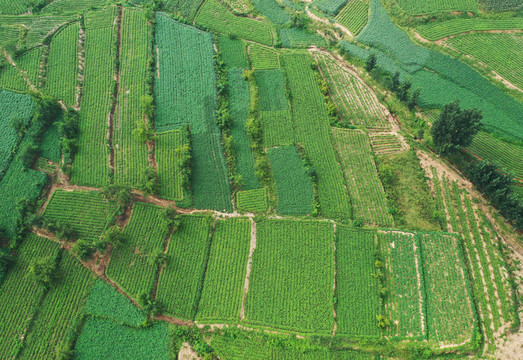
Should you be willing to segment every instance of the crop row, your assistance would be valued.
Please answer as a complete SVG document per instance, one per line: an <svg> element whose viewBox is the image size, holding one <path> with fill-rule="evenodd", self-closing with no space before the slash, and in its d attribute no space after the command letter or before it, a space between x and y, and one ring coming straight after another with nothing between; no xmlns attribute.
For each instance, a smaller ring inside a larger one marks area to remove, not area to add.
<svg viewBox="0 0 523 360"><path fill-rule="evenodd" d="M156 278L158 266L154 260L158 253L163 251L165 241L168 234L168 230L165 225L165 219L162 208L149 204L139 202L134 204L130 220L127 226L123 229L122 234L125 239L124 243L113 251L111 255L111 259L107 268L107 276L117 283L131 296L137 296L143 292L148 294L152 291Z"/></svg>
<svg viewBox="0 0 523 360"><path fill-rule="evenodd" d="M76 231L79 238L96 240L102 233L115 214L117 206L104 199L101 193L76 191L72 192L56 189L52 195L43 214L47 221L56 222L70 225L73 230Z"/></svg>
<svg viewBox="0 0 523 360"><path fill-rule="evenodd" d="M239 39L232 39L225 35L219 35L217 44L220 52L220 57L229 68L236 68L245 69L249 67L249 64L247 54L247 46L245 42Z"/></svg>
<svg viewBox="0 0 523 360"><path fill-rule="evenodd" d="M178 166L180 163L182 155L176 150L181 148L184 144L184 139L183 130L175 130L159 134L156 139L156 151L155 155L158 167L158 181L160 189L159 194L164 198L172 200L182 200L184 197L184 186L182 173Z"/></svg>
<svg viewBox="0 0 523 360"><path fill-rule="evenodd" d="M45 91L55 98L63 100L66 105L70 106L74 106L76 102L76 97L78 74L78 68L79 60L78 56L79 48L79 23L74 23L65 27L53 36L50 46L47 62L47 75L45 83Z"/></svg>
<svg viewBox="0 0 523 360"><path fill-rule="evenodd" d="M349 219L351 211L342 175L330 137L329 119L323 96L317 84L313 71L310 66L311 58L307 55L293 55L284 55L283 61L291 94L292 115L296 141L303 145L306 153L316 171L318 179L318 193L321 213L324 217Z"/></svg>
<svg viewBox="0 0 523 360"><path fill-rule="evenodd" d="M262 15L266 16L269 20L275 24L282 26L290 22L291 20L290 16L284 11L279 3L275 0L251 0L254 6Z"/></svg>
<svg viewBox="0 0 523 360"><path fill-rule="evenodd" d="M76 184L91 186L101 186L109 183L109 152L106 145L108 129L108 117L110 113L113 100L112 96L115 85L114 77L115 73L114 59L116 58L116 31L115 20L116 12L113 6L102 12L90 13L86 16L85 45L85 65L80 118L80 135L77 154L73 164L71 181Z"/></svg>
<svg viewBox="0 0 523 360"><path fill-rule="evenodd" d="M249 47L249 58L254 70L263 70L276 69L280 67L279 60L279 54L274 50L270 48L257 44L251 44Z"/></svg>
<svg viewBox="0 0 523 360"><path fill-rule="evenodd" d="M249 219L232 218L225 220L217 220L209 256L206 273L196 318L200 322L235 321L239 321L249 249L251 234L251 223Z"/></svg>
<svg viewBox="0 0 523 360"><path fill-rule="evenodd" d="M390 125L384 111L375 95L370 91L362 81L336 63L333 59L326 55L318 54L317 58L324 77L329 87L331 95L343 118L347 122L374 128L379 127L388 128Z"/></svg>
<svg viewBox="0 0 523 360"><path fill-rule="evenodd" d="M268 207L267 192L266 188L260 188L257 189L242 191L237 192L237 205L238 209L251 212L266 212Z"/></svg>
<svg viewBox="0 0 523 360"><path fill-rule="evenodd" d="M332 128L332 138L334 146L337 152L339 161L351 199L353 214L353 218L366 223L377 224L384 226L392 226L393 220L392 216L388 211L387 200L386 195L378 175L372 152L367 134L359 130L347 130L336 128Z"/></svg>
<svg viewBox="0 0 523 360"><path fill-rule="evenodd" d="M113 146L114 150L114 183L127 184L137 188L140 183L143 173L148 164L147 155L147 148L144 143L133 136L133 131L137 126L138 121L145 121L142 114L141 98L146 94L147 67L147 57L149 42L147 20L142 12L124 8L122 13L119 86L117 98L117 104L114 116Z"/></svg>
<svg viewBox="0 0 523 360"><path fill-rule="evenodd" d="M272 29L269 23L252 19L245 17L238 17L229 12L226 7L217 0L206 0L196 15L195 22L199 24L221 33L234 35L240 38L256 42L267 45L272 45L273 41Z"/></svg>
<svg viewBox="0 0 523 360"><path fill-rule="evenodd" d="M353 35L357 35L363 28L367 24L369 13L369 5L367 0L350 0L334 19L343 26L347 28Z"/></svg>
<svg viewBox="0 0 523 360"><path fill-rule="evenodd" d="M422 2L415 0L398 0L399 6L406 12L412 15L418 15L437 12L446 11L472 11L478 9L478 4L476 0L437 0Z"/></svg>
<svg viewBox="0 0 523 360"><path fill-rule="evenodd" d="M265 111L260 111L263 131L264 144L266 148L282 145L290 145L294 144L294 133L290 110Z"/></svg>

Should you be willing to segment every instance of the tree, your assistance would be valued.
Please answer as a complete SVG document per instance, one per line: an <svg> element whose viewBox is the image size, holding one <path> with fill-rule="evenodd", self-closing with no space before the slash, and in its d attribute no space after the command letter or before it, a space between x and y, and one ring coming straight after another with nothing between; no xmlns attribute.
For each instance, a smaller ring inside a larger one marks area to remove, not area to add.
<svg viewBox="0 0 523 360"><path fill-rule="evenodd" d="M116 201L121 207L123 211L132 203L133 199L132 190L130 186L124 185L109 185L104 187L102 193L105 198L111 201Z"/></svg>
<svg viewBox="0 0 523 360"><path fill-rule="evenodd" d="M142 107L142 112L144 116L150 117L153 115L155 107L154 104L154 100L152 96L148 95L143 95L140 99L141 109Z"/></svg>
<svg viewBox="0 0 523 360"><path fill-rule="evenodd" d="M481 112L476 109L461 110L457 99L455 102L445 105L443 111L438 119L434 123L431 129L431 132L436 149L440 154L447 155L454 152L462 147L465 147L471 144L474 137L481 127L480 121L482 118Z"/></svg>
<svg viewBox="0 0 523 360"><path fill-rule="evenodd" d="M411 85L410 81L407 80L399 86L396 92L399 99L399 100L403 101L407 101L408 97L408 92L411 87Z"/></svg>
<svg viewBox="0 0 523 360"><path fill-rule="evenodd" d="M113 248L115 248L119 246L125 242L125 237L121 231L117 226L113 226L105 231L103 236L106 243L106 244L110 244Z"/></svg>
<svg viewBox="0 0 523 360"><path fill-rule="evenodd" d="M370 72L376 67L377 59L375 54L371 54L367 59L365 65L365 69L368 71L366 72Z"/></svg>
<svg viewBox="0 0 523 360"><path fill-rule="evenodd" d="M391 80L391 89L394 93L395 92L399 89L400 83L400 72L398 71L396 71Z"/></svg>
<svg viewBox="0 0 523 360"><path fill-rule="evenodd" d="M7 252L0 249L0 272L6 272L6 270L10 268L14 263L14 259L12 255Z"/></svg>
<svg viewBox="0 0 523 360"><path fill-rule="evenodd" d="M142 174L141 181L138 188L142 191L144 196L147 197L150 195L154 195L158 193L159 189L158 178L157 174L154 168L150 166L144 169Z"/></svg>
<svg viewBox="0 0 523 360"><path fill-rule="evenodd" d="M136 127L133 131L132 133L135 139L141 142L148 142L152 140L154 136L154 130L147 124L142 120L138 120L137 122L136 120Z"/></svg>
<svg viewBox="0 0 523 360"><path fill-rule="evenodd" d="M407 107L408 105L409 110L413 110L418 104L419 97L420 93L420 89L416 89L412 94L410 98L407 102Z"/></svg>
<svg viewBox="0 0 523 360"><path fill-rule="evenodd" d="M19 137L21 138L23 135L26 129L26 124L23 118L17 116L12 119L11 124L13 128L16 132Z"/></svg>
<svg viewBox="0 0 523 360"><path fill-rule="evenodd" d="M32 259L28 267L28 272L27 274L28 278L45 288L49 288L56 277L56 259L52 257L45 257L43 258Z"/></svg>

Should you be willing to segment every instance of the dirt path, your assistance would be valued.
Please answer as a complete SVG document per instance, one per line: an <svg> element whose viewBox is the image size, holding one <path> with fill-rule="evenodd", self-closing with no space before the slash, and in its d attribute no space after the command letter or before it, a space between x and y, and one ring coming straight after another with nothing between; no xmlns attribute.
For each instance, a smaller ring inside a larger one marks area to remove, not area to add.
<svg viewBox="0 0 523 360"><path fill-rule="evenodd" d="M417 255L415 255L414 258L417 283L418 291L419 302L420 324L421 332L422 334L426 334L425 323L425 317L423 311L424 304L423 297L421 289L421 278L419 260ZM414 254L418 254L416 252L417 248L416 245L415 238L413 235L412 239L413 251Z"/></svg>
<svg viewBox="0 0 523 360"><path fill-rule="evenodd" d="M31 90L38 93L39 92L37 88L33 85L27 76L27 74L23 70L19 68L10 55L4 50L0 50L5 57L7 61L11 64L22 77Z"/></svg>
<svg viewBox="0 0 523 360"><path fill-rule="evenodd" d="M249 288L249 282L252 266L253 253L256 247L257 236L256 227L256 223L252 217L251 220L251 234L249 254L247 265L246 274L244 284L242 300L240 316L240 321L244 319L245 315L245 302L246 298Z"/></svg>
<svg viewBox="0 0 523 360"><path fill-rule="evenodd" d="M78 54L78 71L76 91L76 100L75 104L73 108L77 111L80 111L80 106L83 89L84 76L85 62L85 30L82 25L83 21L79 21L79 25Z"/></svg>

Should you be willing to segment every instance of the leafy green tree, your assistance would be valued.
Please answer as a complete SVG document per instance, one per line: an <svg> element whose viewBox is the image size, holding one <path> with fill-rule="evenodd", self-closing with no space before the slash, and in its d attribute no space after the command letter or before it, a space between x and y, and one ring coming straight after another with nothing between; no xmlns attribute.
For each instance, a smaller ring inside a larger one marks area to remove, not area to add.
<svg viewBox="0 0 523 360"><path fill-rule="evenodd" d="M52 284L56 277L56 259L53 257L46 257L40 258L32 259L28 267L27 277L31 280L44 287L45 288L49 288Z"/></svg>
<svg viewBox="0 0 523 360"><path fill-rule="evenodd" d="M148 95L143 95L140 99L140 103L143 115L149 117L153 115L155 107L154 104L154 99L152 96Z"/></svg>
<svg viewBox="0 0 523 360"><path fill-rule="evenodd" d="M418 104L420 94L420 90L418 89L416 89L412 94L407 102L407 107L408 105L409 110L413 110Z"/></svg>
<svg viewBox="0 0 523 360"><path fill-rule="evenodd" d="M375 54L371 54L367 59L365 64L365 68L367 72L371 72L374 68L376 68L377 63L377 59Z"/></svg>
<svg viewBox="0 0 523 360"><path fill-rule="evenodd" d="M157 173L153 167L149 166L144 169L142 174L141 181L138 187L143 193L144 196L146 197L157 194L159 190L158 177Z"/></svg>
<svg viewBox="0 0 523 360"><path fill-rule="evenodd" d="M411 87L411 85L410 81L407 80L400 85L399 86L396 92L399 100L404 101L404 102L408 100L408 93Z"/></svg>
<svg viewBox="0 0 523 360"><path fill-rule="evenodd" d="M132 190L130 186L124 185L117 185L113 184L105 186L102 190L102 193L105 198L111 201L115 201L121 206L122 210L126 210L130 205L133 201Z"/></svg>
<svg viewBox="0 0 523 360"><path fill-rule="evenodd" d="M103 237L105 242L110 245L114 248L118 247L119 246L125 242L125 237L121 230L116 226L114 226L109 228L104 232Z"/></svg>
<svg viewBox="0 0 523 360"><path fill-rule="evenodd" d="M482 118L480 111L473 109L461 110L458 99L456 101L445 106L440 116L434 123L431 129L434 144L436 149L440 154L447 155L471 144L474 137L477 133L481 126L480 122Z"/></svg>
<svg viewBox="0 0 523 360"><path fill-rule="evenodd" d="M138 141L143 142L147 142L151 141L154 137L154 129L153 129L147 124L142 120L138 120L137 122L136 120L136 128L134 129L132 133L134 138Z"/></svg>
<svg viewBox="0 0 523 360"><path fill-rule="evenodd" d="M400 72L398 71L397 70L393 76L392 75L391 82L391 89L394 93L395 92L399 89L400 85Z"/></svg>

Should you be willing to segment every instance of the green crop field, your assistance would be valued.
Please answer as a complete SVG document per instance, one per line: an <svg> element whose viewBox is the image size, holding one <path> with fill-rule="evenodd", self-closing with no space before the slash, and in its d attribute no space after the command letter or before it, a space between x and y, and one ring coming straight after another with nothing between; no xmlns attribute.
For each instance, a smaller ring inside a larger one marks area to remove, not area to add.
<svg viewBox="0 0 523 360"><path fill-rule="evenodd" d="M255 161L253 153L251 150L251 141L246 128L247 121L250 102L250 91L248 81L243 78L243 69L231 68L228 73L229 94L231 113L233 120L230 130L231 135L233 139L235 153L237 162L236 167L237 172L242 176L242 183L241 188L245 190L255 189L260 187L259 181L255 171Z"/></svg>
<svg viewBox="0 0 523 360"><path fill-rule="evenodd" d="M344 121L357 125L361 125L373 128L389 128L390 125L383 107L379 102L374 93L367 87L365 83L352 73L340 66L329 56L318 54L316 58L320 66L322 74L329 87L330 93Z"/></svg>
<svg viewBox="0 0 523 360"><path fill-rule="evenodd" d="M100 318L88 318L78 339L75 349L75 358L89 360L93 360L102 358L106 359L123 360L132 359L169 360L169 332L167 323L163 322L155 324L145 328L136 328L117 324L108 319Z"/></svg>
<svg viewBox="0 0 523 360"><path fill-rule="evenodd" d="M250 44L249 47L249 58L251 63L254 70L264 70L277 69L280 67L279 60L279 55L276 51L271 48L267 47L257 44Z"/></svg>
<svg viewBox="0 0 523 360"><path fill-rule="evenodd" d="M58 347L62 345L69 335L70 330L79 319L81 315L81 307L89 293L94 283L94 275L67 252L63 252L57 271L63 275L57 280L52 289L46 295L39 307L38 313L32 321L20 358L31 359L54 359Z"/></svg>
<svg viewBox="0 0 523 360"><path fill-rule="evenodd" d="M107 270L107 276L118 284L130 294L135 297L144 292L149 293L152 291L156 278L158 267L152 260L156 253L163 250L168 232L164 225L165 221L162 208L150 204L142 203L136 203L133 207L132 213L129 222L122 232L125 240L124 244L113 250Z"/></svg>
<svg viewBox="0 0 523 360"><path fill-rule="evenodd" d="M271 360L517 359L521 306L518 275L523 271L517 240L522 226L523 135L522 12L521 0L110 0L0 0L0 360L169 360L176 359ZM444 119L460 125L475 107L482 116L480 129L454 151L439 154L441 135L435 131ZM459 101L461 112L446 114L447 104Z"/></svg>
<svg viewBox="0 0 523 360"><path fill-rule="evenodd" d="M290 22L291 20L290 16L288 15L277 1L278 0L251 0L254 6L260 13L266 17L275 24L280 25L284 25Z"/></svg>
<svg viewBox="0 0 523 360"><path fill-rule="evenodd" d="M284 60L284 67L286 71L288 84L291 94L292 116L296 141L303 145L306 153L317 172L320 209L321 214L326 217L347 219L352 214L340 167L336 159L335 152L331 144L329 122L324 100L310 67L311 59L308 55L285 55Z"/></svg>
<svg viewBox="0 0 523 360"><path fill-rule="evenodd" d="M173 233L169 240L167 251L167 265L161 270L158 283L157 298L163 305L166 313L178 318L189 319L194 319L197 313L198 305L201 296L205 272L209 256L209 249L211 242L213 219L208 216L190 215L192 216L180 216L181 224L179 229Z"/></svg>
<svg viewBox="0 0 523 360"><path fill-rule="evenodd" d="M23 342L20 336L27 334L27 328L35 314L35 308L42 300L44 296L44 288L35 285L35 283L26 277L27 270L30 263L33 258L42 258L47 257L56 258L59 251L59 245L43 238L32 235L27 237L19 250L19 255L13 268L9 271L0 287L0 328L2 335L2 340L0 343L0 352L5 356L13 358L18 354L22 347Z"/></svg>
<svg viewBox="0 0 523 360"><path fill-rule="evenodd" d="M398 0L399 6L406 12L410 14L415 15L439 12L446 11L471 11L478 10L478 4L477 0L438 0L422 2L414 0Z"/></svg>
<svg viewBox="0 0 523 360"><path fill-rule="evenodd" d="M416 31L423 37L428 40L435 41L447 37L459 34L476 31L505 30L512 30L521 29L523 26L523 19L520 17L516 17L504 19L488 19L478 18L465 19L454 19L442 22L429 23L416 27Z"/></svg>
<svg viewBox="0 0 523 360"><path fill-rule="evenodd" d="M505 171L513 173L514 176L520 179L523 179L523 162L514 161L514 159L523 159L523 149L519 146L508 143L498 139L484 132L479 132L474 139L472 144L469 146L469 150L478 156L500 166Z"/></svg>
<svg viewBox="0 0 523 360"><path fill-rule="evenodd" d="M182 175L177 167L177 161L180 161L181 155L176 153L176 149L181 148L184 144L184 140L183 131L178 130L175 130L159 134L156 140L156 154L155 154L158 167L158 180L160 188L159 194L163 197L172 200L181 200L185 198Z"/></svg>
<svg viewBox="0 0 523 360"><path fill-rule="evenodd" d="M301 29L295 28L282 28L280 32L281 41L284 46L290 48L299 48L313 46L321 47L325 47L326 45L325 39L315 33L311 33Z"/></svg>
<svg viewBox="0 0 523 360"><path fill-rule="evenodd" d="M249 190L243 191L239 191L236 196L237 196L237 206L239 210L251 212L266 212L268 207L267 192L266 188L260 188L258 189Z"/></svg>
<svg viewBox="0 0 523 360"><path fill-rule="evenodd" d="M392 231L384 232L379 231L378 236L380 249L383 255L385 269L387 280L387 286L390 292L385 307L388 318L395 320L387 335L403 338L413 338L423 339L427 336L426 319L426 292L431 289L425 289L423 273L420 239L413 234Z"/></svg>
<svg viewBox="0 0 523 360"><path fill-rule="evenodd" d="M113 140L112 145L114 149L114 183L127 184L137 187L141 180L143 171L148 165L146 144L134 138L132 133L138 121L145 121L142 114L140 100L146 93L148 38L148 28L147 21L143 13L139 11L124 9L122 15L122 38L120 52L120 75L116 109L115 110Z"/></svg>
<svg viewBox="0 0 523 360"><path fill-rule="evenodd" d="M47 221L59 222L70 225L72 229L76 232L79 238L85 239L96 240L102 233L113 218L117 209L117 206L104 199L101 193L93 192L76 191L72 192L58 189L54 191L47 205L43 214Z"/></svg>
<svg viewBox="0 0 523 360"><path fill-rule="evenodd" d="M276 209L279 214L288 215L303 215L312 213L312 204L314 197L313 185L310 177L307 173L296 147L292 146L280 146L269 150L268 154L274 176L278 201Z"/></svg>
<svg viewBox="0 0 523 360"><path fill-rule="evenodd" d="M304 333L331 333L334 325L333 311L334 257L334 233L332 224L328 222L281 220L265 220L257 223L257 239L245 308L245 317L248 324L269 327L276 327ZM280 255L275 257L275 251ZM305 318L302 314L309 314Z"/></svg>
<svg viewBox="0 0 523 360"><path fill-rule="evenodd" d="M236 321L240 320L240 315L248 256L251 239L251 223L249 219L234 219L218 220L214 232L202 291L196 318L199 322L215 323L220 322Z"/></svg>
<svg viewBox="0 0 523 360"><path fill-rule="evenodd" d="M49 50L49 55L47 61L47 73L44 90L54 97L62 100L69 106L74 106L76 102L79 59L78 55L79 49L79 23L73 23L61 29L58 33L53 36Z"/></svg>
<svg viewBox="0 0 523 360"><path fill-rule="evenodd" d="M336 234L336 313L337 333L350 337L359 338L377 338L380 333L377 324L376 316L380 314L380 302L378 282L372 275L376 270L374 254L376 247L374 236L374 232L368 231L355 230L337 225Z"/></svg>
<svg viewBox="0 0 523 360"><path fill-rule="evenodd" d="M19 139L16 131L12 125L13 121L20 119L24 124L28 124L33 112L33 102L30 96L4 90L0 90L0 120L1 124L0 131L0 137L2 141L0 144L0 179L2 178L12 158L12 156Z"/></svg>
<svg viewBox="0 0 523 360"><path fill-rule="evenodd" d="M218 48L219 48L221 57L225 64L231 68L238 68L245 69L249 67L246 48L248 47L244 41L237 39L232 39L229 37L221 34L218 38Z"/></svg>
<svg viewBox="0 0 523 360"><path fill-rule="evenodd" d="M340 165L343 171L346 185L351 199L353 218L361 221L365 223L378 224L382 226L393 226L393 220L392 215L388 212L387 199L377 172L368 136L364 132L357 130L348 130L332 128L332 137L335 148L337 152Z"/></svg>
<svg viewBox="0 0 523 360"><path fill-rule="evenodd" d="M272 29L268 22L254 20L246 17L238 17L229 12L227 8L222 3L217 0L206 0L196 16L195 23L202 25L216 32L233 35L243 39L252 41L267 45L272 45L273 39Z"/></svg>
<svg viewBox="0 0 523 360"><path fill-rule="evenodd" d="M348 29L353 35L357 35L364 27L367 23L369 15L369 5L368 0L349 0L345 6L341 10L335 18L337 22Z"/></svg>
<svg viewBox="0 0 523 360"><path fill-rule="evenodd" d="M448 41L451 46L461 52L472 56L495 71L500 75L521 89L523 85L522 65L523 61L523 34L472 34L468 35L458 36L453 38ZM491 50L496 47L496 52ZM523 27L523 21L520 27Z"/></svg>
<svg viewBox="0 0 523 360"><path fill-rule="evenodd" d="M285 91L285 79L282 70L262 70L255 72L255 77L258 88L260 110L264 111L287 110L289 106Z"/></svg>
<svg viewBox="0 0 523 360"><path fill-rule="evenodd" d="M101 186L109 183L109 153L106 143L108 128L108 118L112 105L112 96L115 84L114 79L115 71L114 67L116 34L115 22L116 8L111 7L101 12L91 12L87 14L85 21L85 65L80 118L80 136L77 155L73 164L72 182L80 185Z"/></svg>
<svg viewBox="0 0 523 360"><path fill-rule="evenodd" d="M270 147L282 145L290 145L294 144L294 133L292 121L292 116L290 110L279 110L275 111L261 111L261 121L263 130L264 144L266 147Z"/></svg>

